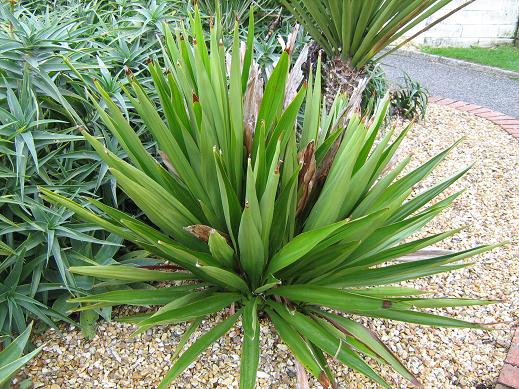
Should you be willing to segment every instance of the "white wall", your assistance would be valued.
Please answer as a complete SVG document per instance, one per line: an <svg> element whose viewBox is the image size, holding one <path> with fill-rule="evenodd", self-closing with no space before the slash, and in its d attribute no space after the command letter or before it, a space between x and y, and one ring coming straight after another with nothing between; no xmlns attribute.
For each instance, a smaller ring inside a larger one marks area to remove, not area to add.
<svg viewBox="0 0 519 389"><path fill-rule="evenodd" d="M438 24L414 40L414 43L435 46L469 46L473 45L486 46L513 42L519 18L519 0L478 0ZM444 15L465 2L464 0L455 0L439 12L422 23L421 27L430 24L440 16ZM416 28L411 32L416 32L421 28Z"/></svg>

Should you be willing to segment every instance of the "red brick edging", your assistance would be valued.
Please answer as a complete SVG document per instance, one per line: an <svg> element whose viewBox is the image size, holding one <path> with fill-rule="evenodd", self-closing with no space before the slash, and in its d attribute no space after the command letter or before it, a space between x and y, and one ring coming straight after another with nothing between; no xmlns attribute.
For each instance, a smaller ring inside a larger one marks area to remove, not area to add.
<svg viewBox="0 0 519 389"><path fill-rule="evenodd" d="M519 389L519 328L516 328L514 336L504 365L500 375L497 381L496 389Z"/></svg>
<svg viewBox="0 0 519 389"><path fill-rule="evenodd" d="M462 101L436 96L429 97L429 102L434 104L448 106L457 110L471 113L475 115L486 119L501 127L504 130L515 138L519 140L519 119L506 115L500 112L494 111L488 108Z"/></svg>

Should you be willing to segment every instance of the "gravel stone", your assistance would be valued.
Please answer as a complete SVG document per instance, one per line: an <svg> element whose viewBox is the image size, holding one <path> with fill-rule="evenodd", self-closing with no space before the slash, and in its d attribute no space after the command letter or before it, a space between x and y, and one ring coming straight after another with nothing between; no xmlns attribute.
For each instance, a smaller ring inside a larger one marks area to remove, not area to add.
<svg viewBox="0 0 519 389"><path fill-rule="evenodd" d="M416 191L418 193L429 185L453 174L469 164L476 163L469 173L457 182L447 195L467 187L466 192L447 210L425 228L420 237L465 225L462 233L443 242L438 247L445 249L466 249L478 244L504 242L509 244L471 260L475 265L462 270L405 283L405 285L432 291L436 297L453 296L500 300L498 304L483 306L429 311L487 324L493 330L439 329L375 319L358 318L381 337L392 351L397 354L427 388L492 387L500 373L512 335L511 328L519 324L519 175L519 142L489 121L446 107L431 105L426 121L416 124L403 146L402 156L413 153L413 166L423 163L461 137L466 138ZM127 324L100 322L94 340L85 340L78 328L63 326L63 335L51 329L34 340L37 345L45 344L43 351L25 367L20 376L32 378L35 388L57 389L74 388L155 388L170 366L170 359L181 334L186 328L185 324L155 328L134 337L129 337L135 327ZM172 387L177 388L238 388L239 360L242 332L239 324L188 368ZM268 323L263 320L261 328L261 357L258 379L258 388L295 388L294 360ZM376 388L375 384L344 366L331 362L341 387ZM411 386L388 367L376 368L393 387L406 388ZM203 323L191 340L199 336L223 316L219 315ZM114 310L119 314L127 314L135 309L125 307ZM319 384L313 379L309 387L320 388Z"/></svg>

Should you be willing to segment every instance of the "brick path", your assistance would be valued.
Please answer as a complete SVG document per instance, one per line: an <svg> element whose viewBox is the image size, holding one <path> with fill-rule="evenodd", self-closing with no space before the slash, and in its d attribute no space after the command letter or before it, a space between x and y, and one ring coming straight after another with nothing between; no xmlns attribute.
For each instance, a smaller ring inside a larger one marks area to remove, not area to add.
<svg viewBox="0 0 519 389"><path fill-rule="evenodd" d="M441 97L437 96L430 97L429 102L434 104L448 106L457 110L471 113L475 115L486 119L499 126L515 138L519 140L519 119L504 114L478 105Z"/></svg>
<svg viewBox="0 0 519 389"><path fill-rule="evenodd" d="M500 127L519 141L519 119L514 118L504 114L478 105L436 96L429 98L430 103L447 106L462 111L469 112L477 116L487 119ZM495 389L519 389L519 328L517 328L502 370L496 384Z"/></svg>

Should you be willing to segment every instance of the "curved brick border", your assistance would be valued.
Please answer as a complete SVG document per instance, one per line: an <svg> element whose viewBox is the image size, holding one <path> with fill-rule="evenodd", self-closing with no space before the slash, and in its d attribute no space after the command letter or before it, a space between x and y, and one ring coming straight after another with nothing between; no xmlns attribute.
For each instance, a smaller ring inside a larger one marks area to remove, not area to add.
<svg viewBox="0 0 519 389"><path fill-rule="evenodd" d="M448 106L457 110L471 113L475 115L486 119L501 127L504 130L515 138L519 140L519 119L506 115L500 112L494 111L488 108L466 102L437 96L430 97L429 102L434 104Z"/></svg>
<svg viewBox="0 0 519 389"><path fill-rule="evenodd" d="M492 110L487 108L461 101L435 96L429 98L429 103L440 105L448 106L457 110L471 113L477 116L487 119L500 127L519 141L519 120L510 116ZM503 368L497 381L495 389L519 389L519 328L516 328L514 336L506 359Z"/></svg>
<svg viewBox="0 0 519 389"><path fill-rule="evenodd" d="M496 389L519 389L519 328L516 328L514 336L504 365L496 385Z"/></svg>

